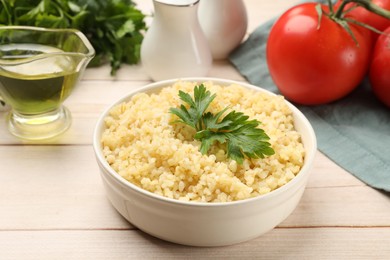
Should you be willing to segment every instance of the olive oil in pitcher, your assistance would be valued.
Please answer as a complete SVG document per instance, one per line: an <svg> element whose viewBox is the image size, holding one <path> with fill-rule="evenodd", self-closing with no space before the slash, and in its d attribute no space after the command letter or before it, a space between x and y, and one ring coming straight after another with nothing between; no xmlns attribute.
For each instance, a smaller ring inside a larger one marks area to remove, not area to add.
<svg viewBox="0 0 390 260"><path fill-rule="evenodd" d="M9 61L9 66L3 65L0 71L0 94L8 104L21 114L29 115L30 114L44 113L58 109L62 103L70 94L79 76L79 71L75 68L79 62L69 55L62 55L63 51L54 47L38 44L8 44L0 46L0 58L4 61ZM23 60L34 56L34 60L25 63ZM49 57L44 56L48 53L56 53L60 54Z"/></svg>

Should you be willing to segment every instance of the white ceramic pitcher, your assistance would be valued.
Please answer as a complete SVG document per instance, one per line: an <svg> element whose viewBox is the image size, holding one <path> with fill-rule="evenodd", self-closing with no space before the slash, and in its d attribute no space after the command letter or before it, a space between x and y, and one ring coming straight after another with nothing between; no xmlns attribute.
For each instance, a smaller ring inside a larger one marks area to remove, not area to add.
<svg viewBox="0 0 390 260"><path fill-rule="evenodd" d="M199 21L209 43L212 55L214 59L224 59L240 44L246 33L248 22L247 14L245 6L242 0L201 0L198 13Z"/></svg>
<svg viewBox="0 0 390 260"><path fill-rule="evenodd" d="M151 25L146 34L141 47L141 61L144 69L149 75L155 81L173 78L207 76L212 63L212 58L209 46L206 38L200 26L197 15L199 0L153 0L155 14Z"/></svg>

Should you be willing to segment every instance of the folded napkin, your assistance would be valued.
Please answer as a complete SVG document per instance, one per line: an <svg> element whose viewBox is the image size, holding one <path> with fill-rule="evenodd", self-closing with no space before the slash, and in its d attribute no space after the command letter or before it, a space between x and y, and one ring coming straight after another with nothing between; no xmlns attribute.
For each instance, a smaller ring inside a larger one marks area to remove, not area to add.
<svg viewBox="0 0 390 260"><path fill-rule="evenodd" d="M317 138L319 150L340 166L367 184L375 188L390 192L390 109L381 104L372 93L368 80L366 78L353 93L338 101L330 104L315 106L308 106L296 105L306 116L314 128ZM230 56L230 60L247 80L253 84L269 90L275 93L279 93L270 76L267 67L265 50L269 31L276 19L273 19L258 27L243 44L238 47Z"/></svg>

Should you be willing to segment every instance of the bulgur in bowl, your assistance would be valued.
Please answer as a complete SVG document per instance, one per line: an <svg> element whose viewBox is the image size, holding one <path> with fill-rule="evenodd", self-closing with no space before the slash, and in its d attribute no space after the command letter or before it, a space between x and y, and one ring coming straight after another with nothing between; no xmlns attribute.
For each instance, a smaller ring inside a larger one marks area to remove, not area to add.
<svg viewBox="0 0 390 260"><path fill-rule="evenodd" d="M93 143L95 154L107 196L115 209L131 223L148 234L175 243L196 246L219 246L239 243L259 236L272 229L285 219L296 207L304 191L310 172L316 151L316 138L310 123L300 111L282 97L250 84L217 78L185 78L156 82L131 92L115 102L100 116L95 129ZM275 154L254 158L246 158L240 163L230 158L225 144L215 143L206 154L200 152L201 142L193 138L195 131L188 126L177 122L177 116L169 111L171 107L179 107L183 104L178 95L180 90L191 95L195 86L202 84L211 92L217 95L208 108L214 114L226 107L245 114L251 119L259 120L261 127L269 137L268 141Z"/></svg>

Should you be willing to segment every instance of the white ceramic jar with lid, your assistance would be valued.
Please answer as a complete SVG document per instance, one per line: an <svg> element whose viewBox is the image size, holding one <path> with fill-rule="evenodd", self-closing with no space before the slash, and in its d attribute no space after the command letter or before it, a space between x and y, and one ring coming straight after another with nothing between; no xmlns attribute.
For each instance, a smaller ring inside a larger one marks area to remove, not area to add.
<svg viewBox="0 0 390 260"><path fill-rule="evenodd" d="M245 36L248 24L247 12L243 0L201 0L198 13L199 21L208 41L213 58L217 60L227 58L232 51L239 45Z"/></svg>
<svg viewBox="0 0 390 260"><path fill-rule="evenodd" d="M153 0L155 14L151 25L146 34L141 47L141 61L144 69L154 81L157 81L172 78L178 78L192 76L206 76L211 67L212 61L212 57L207 40L200 26L197 15L199 0Z"/></svg>

